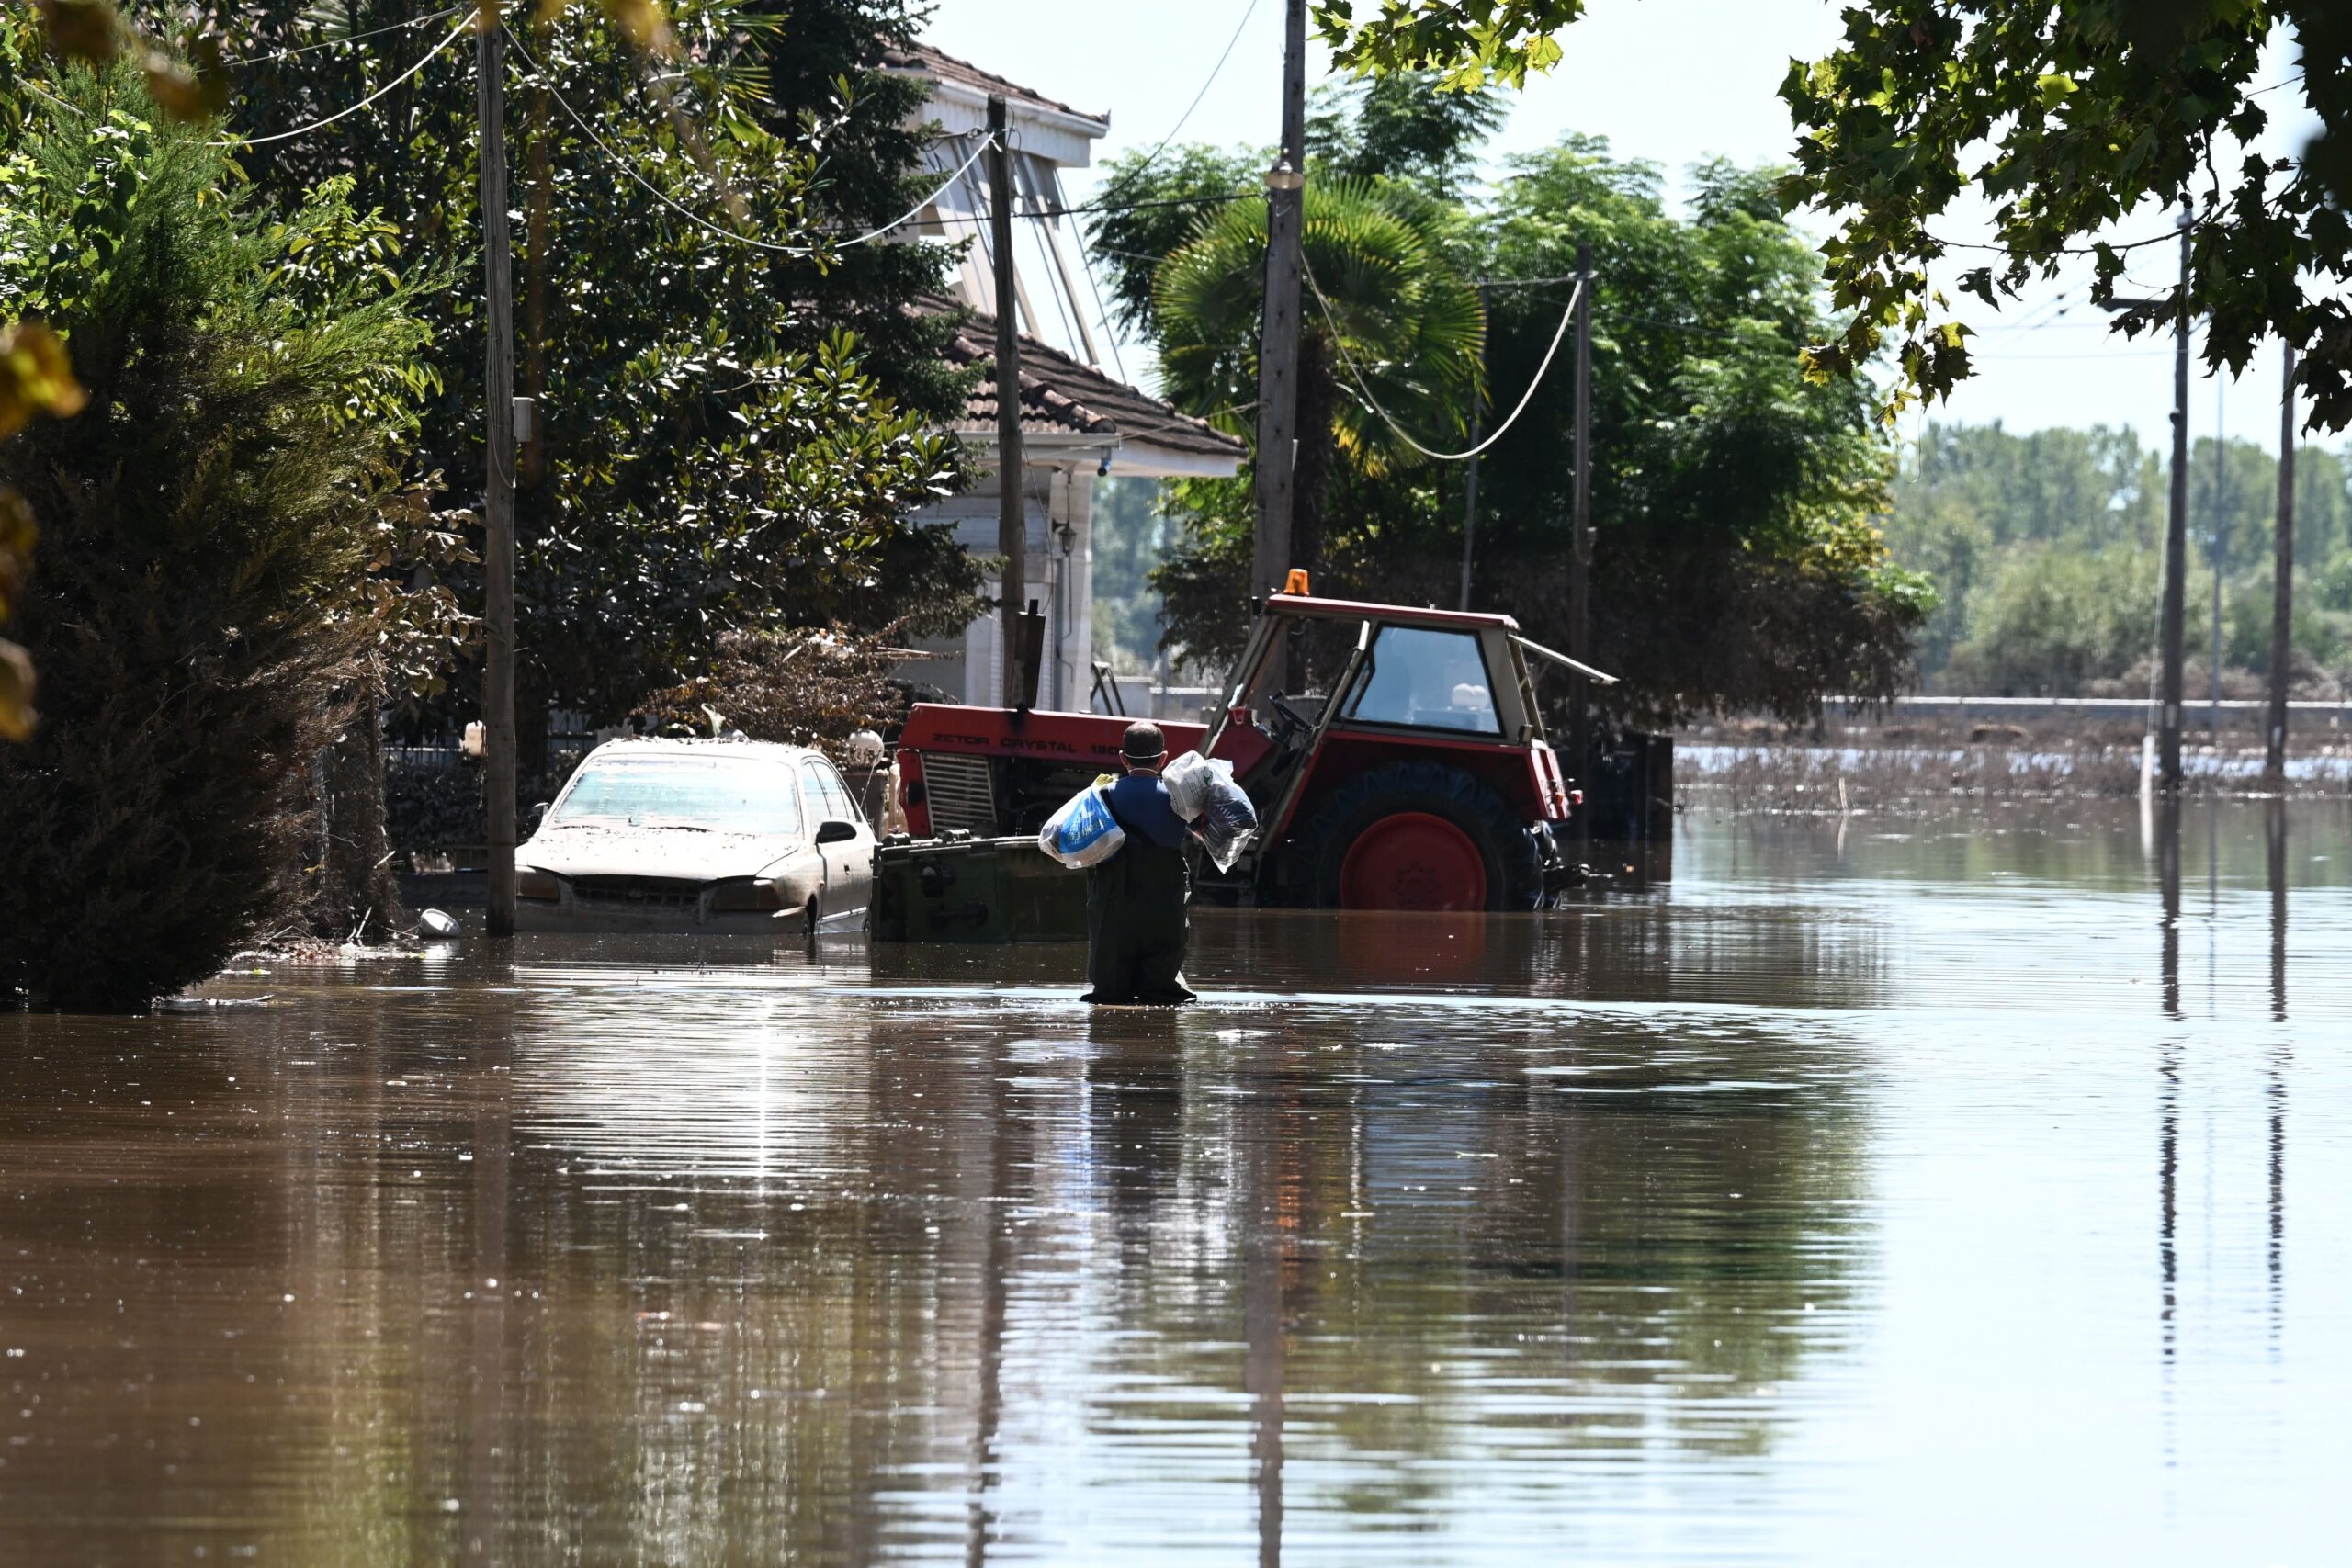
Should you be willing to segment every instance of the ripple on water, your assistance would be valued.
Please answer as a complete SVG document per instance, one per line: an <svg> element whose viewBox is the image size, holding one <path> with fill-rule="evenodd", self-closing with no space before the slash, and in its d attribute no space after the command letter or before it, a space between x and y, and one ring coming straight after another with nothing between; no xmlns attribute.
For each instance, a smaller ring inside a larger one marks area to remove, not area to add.
<svg viewBox="0 0 2352 1568"><path fill-rule="evenodd" d="M2257 807L2190 820L2169 898L2133 815L2087 806L2055 818L1840 835L1836 820L1689 823L1673 886L1541 917L1476 919L1204 911L1195 921L1195 1010L1086 1010L1075 949L788 952L609 940L224 979L207 999L269 1001L124 1021L0 1015L0 1538L29 1562L255 1555L284 1561L651 1561L1234 1562L1276 1539L1285 1562L2324 1560L2352 1367L2346 1067L2351 846L2340 810L2298 807L2281 848Z"/></svg>

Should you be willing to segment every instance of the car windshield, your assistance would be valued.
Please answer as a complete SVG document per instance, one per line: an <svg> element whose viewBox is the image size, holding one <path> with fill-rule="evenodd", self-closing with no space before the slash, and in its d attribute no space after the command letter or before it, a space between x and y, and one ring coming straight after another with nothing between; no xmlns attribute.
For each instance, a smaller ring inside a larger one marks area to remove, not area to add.
<svg viewBox="0 0 2352 1568"><path fill-rule="evenodd" d="M783 836L798 834L802 827L799 805L789 769L766 760L673 754L589 760L548 818L552 826L616 825Z"/></svg>

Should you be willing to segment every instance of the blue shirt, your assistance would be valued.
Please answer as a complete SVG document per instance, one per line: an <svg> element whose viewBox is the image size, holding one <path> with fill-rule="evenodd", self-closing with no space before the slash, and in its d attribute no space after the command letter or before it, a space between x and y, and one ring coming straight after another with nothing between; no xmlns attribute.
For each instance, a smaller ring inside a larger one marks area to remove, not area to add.
<svg viewBox="0 0 2352 1568"><path fill-rule="evenodd" d="M1186 828L1174 810L1167 786L1156 773L1127 773L1110 786L1109 794L1114 818L1129 835L1138 835L1164 848L1181 848L1186 838Z"/></svg>

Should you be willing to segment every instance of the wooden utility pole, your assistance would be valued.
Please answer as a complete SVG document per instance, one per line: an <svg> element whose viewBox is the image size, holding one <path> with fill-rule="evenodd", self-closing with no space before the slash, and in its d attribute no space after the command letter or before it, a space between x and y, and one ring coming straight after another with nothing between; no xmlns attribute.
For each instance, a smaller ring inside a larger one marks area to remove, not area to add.
<svg viewBox="0 0 2352 1568"><path fill-rule="evenodd" d="M2222 584L2225 558L2226 504L2226 431L2224 412L2225 379L2216 374L2216 426L2211 491L2212 502L2209 551L2211 582L2211 609L2209 650L2210 697L2209 715L2209 740L2218 755L2222 649Z"/></svg>
<svg viewBox="0 0 2352 1568"><path fill-rule="evenodd" d="M1464 613L1470 611L1476 528L1476 514L1479 467L1478 447L1481 442L1483 402L1475 398L1470 430L1471 453L1468 457L1465 476L1464 533L1458 608ZM1482 370L1487 358L1486 336L1489 316L1488 288L1482 282L1478 287L1482 336Z"/></svg>
<svg viewBox="0 0 2352 1568"><path fill-rule="evenodd" d="M513 318L507 177L503 130L503 31L494 7L477 36L480 187L484 237L487 328L484 606L486 653L482 696L489 872L488 930L494 938L512 934L515 920L516 744L514 694L515 628L514 509L514 487Z"/></svg>
<svg viewBox="0 0 2352 1568"><path fill-rule="evenodd" d="M2295 399L2296 350L2290 342L2284 347L2278 479L2274 545L2274 598L2270 663L2270 684L2265 776L2274 784L2283 782L2287 729L2293 595L2295 503Z"/></svg>
<svg viewBox="0 0 2352 1568"><path fill-rule="evenodd" d="M1570 657L1589 665L1592 659L1589 616L1589 579L1594 543L1589 513L1590 429L1590 344L1592 278L1590 244L1579 243L1577 252L1577 290L1574 326L1574 422L1568 623ZM1589 711L1589 680L1580 672L1570 673L1569 767L1581 784L1589 773L1592 739ZM1578 813L1579 840L1589 840L1589 816Z"/></svg>
<svg viewBox="0 0 2352 1568"><path fill-rule="evenodd" d="M1004 707L1026 706L1028 700L1021 674L1022 617L1026 580L1019 346L1013 247L1014 186L1004 96L991 94L988 105L989 148L988 158L996 336L994 370L998 417L999 547L1002 563L1000 589L1000 697Z"/></svg>
<svg viewBox="0 0 2352 1568"><path fill-rule="evenodd" d="M2180 277L2177 304L2172 455L2160 628L2162 663L2159 725L2159 773L2164 789L2176 792L2182 786L2181 746L2185 615L2186 529L2188 479L2188 407L2189 362L2191 255L2191 216L2185 208L2180 217Z"/></svg>
<svg viewBox="0 0 2352 1568"><path fill-rule="evenodd" d="M1269 239L1261 341L1255 481L1257 524L1250 585L1253 610L1284 585L1292 561L1293 485L1295 462L1297 391L1301 314L1301 256L1305 149L1305 48L1306 0L1286 0L1281 153L1267 175Z"/></svg>

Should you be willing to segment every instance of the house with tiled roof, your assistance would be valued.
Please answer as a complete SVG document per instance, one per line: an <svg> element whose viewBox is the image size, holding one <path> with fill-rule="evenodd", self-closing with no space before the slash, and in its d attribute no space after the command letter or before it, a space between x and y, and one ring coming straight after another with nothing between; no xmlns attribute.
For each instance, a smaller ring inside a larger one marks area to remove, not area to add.
<svg viewBox="0 0 2352 1568"><path fill-rule="evenodd" d="M1103 312L1077 220L1066 215L1060 171L1091 164L1093 142L1109 132L1109 117L1083 112L938 51L921 45L891 51L886 68L923 77L932 94L917 118L942 132L925 157L944 187L910 227L917 242L965 245L949 300L973 314L950 344L952 357L978 370L960 416L950 423L979 477L965 492L926 507L918 520L951 523L967 549L991 561L996 558L999 509L996 457L1000 389L993 374L995 313L987 158L964 165L985 133L989 96L1005 97L1013 152L1015 310L1020 332L1023 485L1028 526L1023 601L1035 601L1046 615L1046 655L1037 694L1040 706L1082 709L1089 705L1092 634L1091 518L1094 483L1102 477L1223 477L1238 471L1243 445L1132 385L1102 323ZM997 621L991 615L932 649L935 657L912 674L948 694L988 705L999 700L1001 652Z"/></svg>

